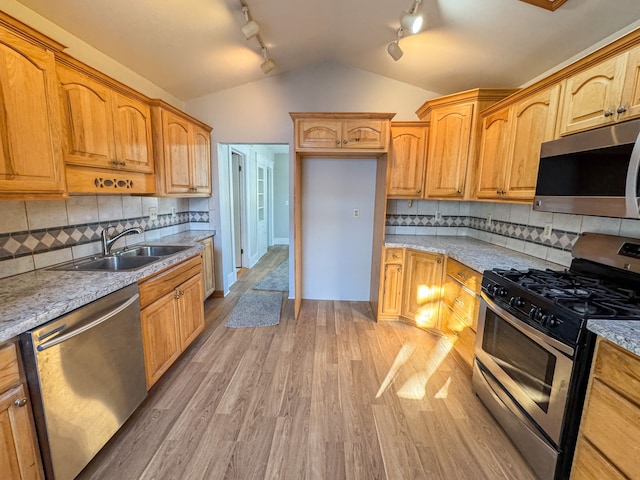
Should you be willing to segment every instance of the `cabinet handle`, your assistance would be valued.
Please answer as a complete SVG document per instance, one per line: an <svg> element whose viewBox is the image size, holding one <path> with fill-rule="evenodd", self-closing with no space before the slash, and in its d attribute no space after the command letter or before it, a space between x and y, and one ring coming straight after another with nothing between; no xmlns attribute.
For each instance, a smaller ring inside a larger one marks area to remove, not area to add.
<svg viewBox="0 0 640 480"><path fill-rule="evenodd" d="M614 111L610 109L604 112L604 116L606 117L610 117L614 115Z"/></svg>
<svg viewBox="0 0 640 480"><path fill-rule="evenodd" d="M392 254L392 258L395 259L399 258L398 257L396 254Z"/></svg>
<svg viewBox="0 0 640 480"><path fill-rule="evenodd" d="M621 114L627 111L627 108L624 106L619 106L617 109L617 113L620 114Z"/></svg>
<svg viewBox="0 0 640 480"><path fill-rule="evenodd" d="M15 400L14 403L17 407L24 407L27 403L27 401L26 397L22 397Z"/></svg>
<svg viewBox="0 0 640 480"><path fill-rule="evenodd" d="M464 302L462 301L457 297L454 299L455 303L456 303L461 306L464 306Z"/></svg>
<svg viewBox="0 0 640 480"><path fill-rule="evenodd" d="M421 194L422 190L421 188L417 190L417 194Z"/></svg>
<svg viewBox="0 0 640 480"><path fill-rule="evenodd" d="M198 191L197 187L189 187L189 191L196 192Z"/></svg>
<svg viewBox="0 0 640 480"><path fill-rule="evenodd" d="M341 142L346 145L348 142L346 139Z"/></svg>
<svg viewBox="0 0 640 480"><path fill-rule="evenodd" d="M469 277L468 276L461 272L457 272L457 276L458 276L465 280Z"/></svg>
<svg viewBox="0 0 640 480"><path fill-rule="evenodd" d="M340 143L341 143L339 139L337 140L336 141L336 145L340 145Z"/></svg>

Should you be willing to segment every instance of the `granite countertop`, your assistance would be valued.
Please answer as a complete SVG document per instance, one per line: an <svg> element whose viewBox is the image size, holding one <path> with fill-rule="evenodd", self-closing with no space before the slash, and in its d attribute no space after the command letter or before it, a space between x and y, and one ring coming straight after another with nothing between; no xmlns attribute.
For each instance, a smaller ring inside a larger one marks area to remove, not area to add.
<svg viewBox="0 0 640 480"><path fill-rule="evenodd" d="M529 269L527 268L562 270L566 267L481 241L476 239L464 237L393 235L385 235L385 247L403 247L445 254L479 272L494 268L502 268ZM635 354L640 356L640 321L635 320L589 320L586 325L589 330L601 336Z"/></svg>
<svg viewBox="0 0 640 480"><path fill-rule="evenodd" d="M199 241L215 235L215 231L203 230L201 231L189 231L163 237L159 239L141 242L146 245L187 245L191 248L164 258L135 271L109 272L81 271L63 271L42 269L6 278L0 280L0 343L30 329L34 328L93 301L199 253L203 248Z"/></svg>
<svg viewBox="0 0 640 480"><path fill-rule="evenodd" d="M441 236L397 235L385 235L385 247L406 247L429 252L445 254L456 260L481 273L485 270L494 268L537 269L545 269L562 270L566 267L502 247L469 237Z"/></svg>

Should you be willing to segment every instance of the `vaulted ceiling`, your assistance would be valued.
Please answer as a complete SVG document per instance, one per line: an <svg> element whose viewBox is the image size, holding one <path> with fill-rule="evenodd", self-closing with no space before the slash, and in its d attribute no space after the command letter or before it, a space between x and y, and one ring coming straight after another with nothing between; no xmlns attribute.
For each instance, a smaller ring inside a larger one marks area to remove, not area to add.
<svg viewBox="0 0 640 480"><path fill-rule="evenodd" d="M401 13L411 7L411 0L247 0L252 17L261 25L261 36L278 67L269 75L276 75L323 62L334 62L374 73L442 94L478 87L517 87L609 36L633 24L640 24L640 0L570 0L553 12L516 0L424 0L419 8L427 17L421 33L403 38L399 43L405 54L396 62L386 53L387 44L395 39ZM154 83L183 101L263 78L260 66L262 56L256 39L246 40L240 31L244 21L240 0L18 0L23 4Z"/></svg>

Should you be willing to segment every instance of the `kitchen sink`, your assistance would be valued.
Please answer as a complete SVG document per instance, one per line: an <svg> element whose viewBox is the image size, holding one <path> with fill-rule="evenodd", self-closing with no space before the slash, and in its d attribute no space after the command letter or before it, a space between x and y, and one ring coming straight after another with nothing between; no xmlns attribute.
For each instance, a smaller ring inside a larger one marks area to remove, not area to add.
<svg viewBox="0 0 640 480"><path fill-rule="evenodd" d="M140 246L134 246L129 249L123 250L117 253L118 256L123 257L147 257L151 256L156 257L161 257L175 254L188 249L192 247L188 246L176 246L162 245L158 246L148 245L142 245Z"/></svg>
<svg viewBox="0 0 640 480"><path fill-rule="evenodd" d="M160 260L160 256L106 256L74 261L51 268L52 270L75 271L129 271L136 270L150 263Z"/></svg>

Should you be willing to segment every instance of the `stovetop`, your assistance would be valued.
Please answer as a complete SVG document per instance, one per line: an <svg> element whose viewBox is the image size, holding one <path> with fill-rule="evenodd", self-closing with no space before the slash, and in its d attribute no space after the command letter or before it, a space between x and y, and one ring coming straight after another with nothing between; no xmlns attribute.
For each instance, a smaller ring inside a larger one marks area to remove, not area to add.
<svg viewBox="0 0 640 480"><path fill-rule="evenodd" d="M640 320L640 276L588 261L575 259L569 270L538 270L532 269L524 271L496 269L484 272L482 284L484 293L502 308L506 310L519 319L545 334L571 346L576 346L586 334L586 323L587 319Z"/></svg>

